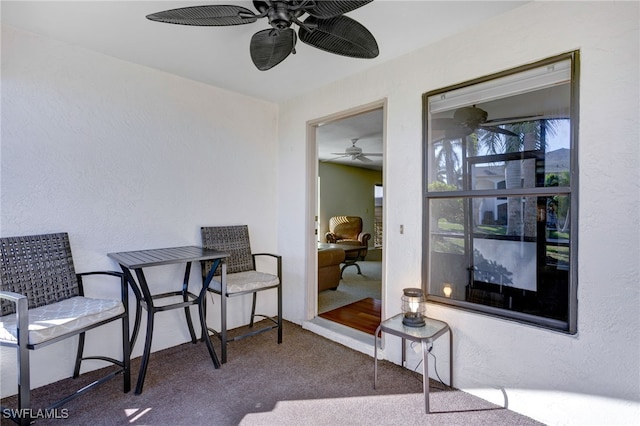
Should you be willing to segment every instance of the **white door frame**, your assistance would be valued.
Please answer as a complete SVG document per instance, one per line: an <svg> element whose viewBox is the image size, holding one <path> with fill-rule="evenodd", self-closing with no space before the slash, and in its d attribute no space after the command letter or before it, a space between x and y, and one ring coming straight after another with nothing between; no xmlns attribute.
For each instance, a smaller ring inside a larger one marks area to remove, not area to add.
<svg viewBox="0 0 640 426"><path fill-rule="evenodd" d="M316 141L316 133L317 127L339 120L380 108L383 108L383 185L386 180L386 133L387 111L387 98L320 118L308 121L306 125L307 160L307 172L306 211L307 215L306 228L307 241L306 250L307 267L305 320L310 320L316 317L318 312L317 289L317 234L318 230L317 217L318 207L317 203L318 197L318 149ZM384 300L385 279L386 250L382 250L382 297ZM383 241L386 241L386 204L383 202ZM384 305L383 299L382 308L384 312Z"/></svg>

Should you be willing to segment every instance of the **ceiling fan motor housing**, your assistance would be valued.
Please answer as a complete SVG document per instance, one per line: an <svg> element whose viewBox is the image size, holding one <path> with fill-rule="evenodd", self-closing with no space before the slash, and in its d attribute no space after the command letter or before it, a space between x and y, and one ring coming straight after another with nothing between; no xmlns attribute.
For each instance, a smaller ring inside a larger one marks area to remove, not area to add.
<svg viewBox="0 0 640 426"><path fill-rule="evenodd" d="M274 1L273 6L269 8L267 16L270 24L273 28L281 30L288 28L291 26L293 19L293 15L288 6L285 2L279 1Z"/></svg>
<svg viewBox="0 0 640 426"><path fill-rule="evenodd" d="M454 112L454 119L460 123L470 128L474 128L480 124L486 122L488 117L488 112L474 106L472 107L466 107L460 108Z"/></svg>
<svg viewBox="0 0 640 426"><path fill-rule="evenodd" d="M362 148L355 146L350 147L346 148L346 154L351 155L358 155L362 153Z"/></svg>

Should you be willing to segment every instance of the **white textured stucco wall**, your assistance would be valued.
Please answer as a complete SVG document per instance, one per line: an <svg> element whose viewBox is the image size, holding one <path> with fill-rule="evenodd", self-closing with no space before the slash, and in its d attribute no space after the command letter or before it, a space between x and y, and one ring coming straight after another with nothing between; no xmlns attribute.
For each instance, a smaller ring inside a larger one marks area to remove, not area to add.
<svg viewBox="0 0 640 426"><path fill-rule="evenodd" d="M500 403L508 402L508 407L550 424L637 424L640 417L640 310L639 281L640 235L638 217L640 192L639 125L639 4L635 2L534 2L474 27L465 32L302 97L283 103L280 112L280 159L283 172L279 177L280 204L287 205L286 231L281 221L280 246L284 256L303 252L312 237L306 234L310 202L299 197L311 178L303 165L308 155L300 141L305 139L306 122L387 98L385 170L385 282L383 311L388 317L400 311L401 288L421 281L421 202L422 142L421 97L422 93L580 48L581 52L579 163L580 183L579 265L579 305L578 334L573 336L436 305L427 306L429 315L448 321L454 330L455 386ZM314 274L309 263L294 263L287 272L297 279ZM399 342L389 338L385 349L387 357L399 363ZM439 373L447 372L447 352L437 345ZM309 319L304 306L300 305L288 315L300 322ZM304 300L304 291L297 288L294 297ZM402 223L405 233L397 232Z"/></svg>
<svg viewBox="0 0 640 426"><path fill-rule="evenodd" d="M200 244L200 225L248 224L254 250L277 251L277 105L222 90L5 27L2 31L1 236L68 231L78 272L119 268L105 254L116 251ZM33 388L71 375L74 345L59 343L32 353ZM157 314L152 350L173 346L189 340L182 310L176 310ZM148 269L147 279L159 289L179 289L185 266ZM2 347L2 396L15 393L15 350ZM87 354L99 346L108 347L121 334L115 325L108 335L88 336ZM250 297L230 300L230 328L240 324L240 311L250 309ZM275 294L262 298L264 312L276 314ZM191 286L200 285L199 265L194 265ZM220 324L214 306L209 308L211 325ZM138 340L132 356L141 355L143 339ZM206 350L202 345L193 350Z"/></svg>

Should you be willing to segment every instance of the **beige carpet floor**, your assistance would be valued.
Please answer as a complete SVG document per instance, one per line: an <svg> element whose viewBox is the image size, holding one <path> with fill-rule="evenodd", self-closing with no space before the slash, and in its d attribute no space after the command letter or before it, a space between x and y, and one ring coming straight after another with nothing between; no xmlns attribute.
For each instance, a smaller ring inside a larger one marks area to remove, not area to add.
<svg viewBox="0 0 640 426"><path fill-rule="evenodd" d="M318 313L323 313L348 304L370 297L376 299L381 299L381 262L377 261L358 261L362 274L357 274L357 269L352 266L345 269L343 273L343 279L341 280L337 290L324 290L318 294Z"/></svg>
<svg viewBox="0 0 640 426"><path fill-rule="evenodd" d="M68 426L81 425L275 425L295 426L366 425L539 425L531 419L458 390L453 390L432 381L431 404L432 414L425 415L421 375L386 361L379 362L378 388L373 389L373 359L369 356L319 336L292 323L285 322L283 344L277 345L275 330L229 344L229 360L219 369L214 369L204 344L187 343L152 354L143 394L122 393L122 381L120 377L108 382L67 404L68 419L42 420L35 424ZM90 372L76 380L68 379L33 390L33 399L36 407L42 407L76 388L95 379L97 372ZM133 360L132 380L135 385L140 358ZM14 397L2 400L3 405L15 405ZM1 424L13 424L2 417ZM219 348L216 338L213 345Z"/></svg>

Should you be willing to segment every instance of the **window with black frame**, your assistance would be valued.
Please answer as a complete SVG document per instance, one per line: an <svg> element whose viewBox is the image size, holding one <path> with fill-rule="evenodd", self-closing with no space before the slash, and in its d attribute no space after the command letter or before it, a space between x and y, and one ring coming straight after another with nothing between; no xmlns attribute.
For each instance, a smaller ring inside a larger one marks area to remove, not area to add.
<svg viewBox="0 0 640 426"><path fill-rule="evenodd" d="M577 299L576 253L577 221L577 99L578 51L474 81L427 93L423 96L424 144L424 234L423 273L429 300L571 333L576 333Z"/></svg>

